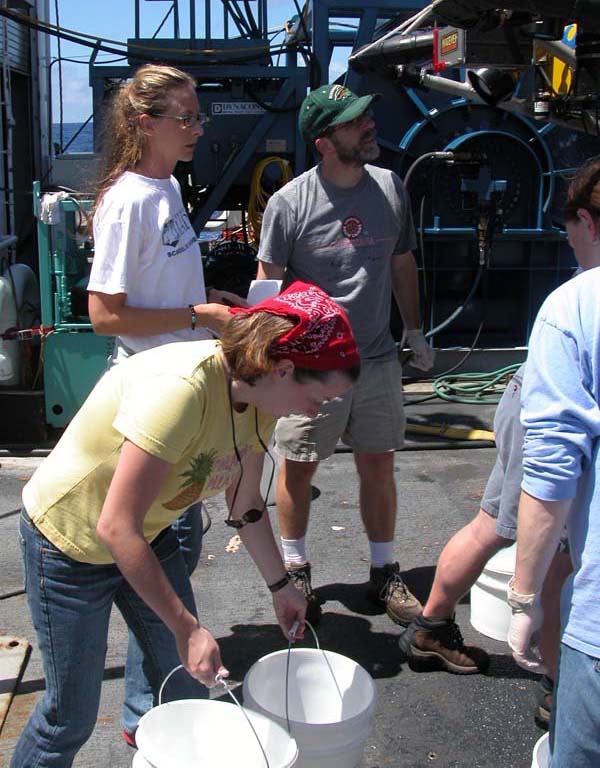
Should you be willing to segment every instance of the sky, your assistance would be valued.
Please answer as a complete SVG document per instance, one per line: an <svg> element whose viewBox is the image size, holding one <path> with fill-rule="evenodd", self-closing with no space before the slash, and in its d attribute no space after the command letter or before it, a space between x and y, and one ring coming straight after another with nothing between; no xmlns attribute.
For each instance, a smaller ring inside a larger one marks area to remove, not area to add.
<svg viewBox="0 0 600 768"><path fill-rule="evenodd" d="M134 0L50 0L51 15L50 22L56 23L56 4L61 27L110 40L124 42L134 34ZM61 41L61 58L75 59L81 63L62 62L62 97L64 122L81 122L87 119L92 111L92 99L88 76L88 63L92 49L66 41ZM170 0L140 0L141 30L142 37L151 37L160 24L171 5ZM274 30L282 26L284 21L290 19L296 12L293 0L268 0L268 29ZM59 122L59 67L55 62L52 66L52 86L53 122ZM189 30L187 15L189 0L180 0L181 36ZM331 75L333 79L346 68L339 57L332 65ZM161 36L172 36L173 24L171 15L163 28ZM197 27L199 27L205 1L196 0ZM213 1L213 26L222 14L216 10L222 3ZM58 56L57 38L51 37L51 48L53 60ZM99 62L116 58L108 54L101 54L97 57ZM279 36L275 42L281 41L284 36ZM299 0L300 7L305 3ZM256 11L256 2L252 6Z"/></svg>

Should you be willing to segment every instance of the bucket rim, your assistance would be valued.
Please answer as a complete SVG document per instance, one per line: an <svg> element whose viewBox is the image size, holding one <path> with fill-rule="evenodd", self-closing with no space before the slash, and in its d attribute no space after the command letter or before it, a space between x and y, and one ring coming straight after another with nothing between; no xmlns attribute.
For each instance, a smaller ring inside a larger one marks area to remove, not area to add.
<svg viewBox="0 0 600 768"><path fill-rule="evenodd" d="M243 718L243 714L239 712L239 708L236 704L225 701L217 701L213 699L179 699L157 705L148 711L140 718L136 732L137 749L146 762L150 765L160 765L155 754L156 747L151 744L152 736L148 730L153 719L157 717L156 712L160 710L164 711L168 708L175 709L180 708L204 710L209 706L214 713L217 704L224 711L235 711L236 715ZM250 719L254 718L258 720L269 721L269 727L275 726L276 730L281 731L287 742L284 758L286 761L282 768L292 768L297 762L299 755L299 749L296 740L282 725L265 714L244 706L244 711Z"/></svg>
<svg viewBox="0 0 600 768"><path fill-rule="evenodd" d="M369 703L359 712L342 720L323 721L316 723L309 723L289 718L289 723L297 728L313 726L326 729L334 729L342 723L345 727L349 727L353 721L360 721L368 714L370 720L377 704L377 690L371 674L360 664L349 657L334 651L312 648L292 648L291 653L303 652L310 656L326 654L330 657L337 657L350 662L361 671L368 684L369 694L364 697ZM257 674L261 663L282 656L287 656L288 649L281 650L272 652L261 657L253 663L244 677L243 684L244 701L249 708L262 713L269 719L275 719L279 722L283 722L284 718L276 712L260 703L254 694L253 676Z"/></svg>
<svg viewBox="0 0 600 768"><path fill-rule="evenodd" d="M532 768L547 768L548 763L547 759L549 754L549 734L547 731L538 739L534 745L532 756ZM539 761L543 759L544 763Z"/></svg>
<svg viewBox="0 0 600 768"><path fill-rule="evenodd" d="M271 652L262 656L253 663L250 668L251 669L262 661L279 656L286 655L289 653L299 655L297 654L304 653L310 655L318 655L327 654L327 656L340 658L350 662L363 670L370 677L369 673L361 664L350 657L340 653L326 649L321 648L299 647L292 647L290 651L286 648Z"/></svg>
<svg viewBox="0 0 600 768"><path fill-rule="evenodd" d="M288 649L281 649L262 656L253 663L244 677L243 686L246 687L246 682L252 673L254 669L258 667L260 663L278 657L287 656L288 652L292 655L306 654L312 656L325 654L329 657L338 658L350 662L362 671L368 680L372 693L372 698L375 699L376 695L376 688L371 674L359 663L350 657L337 652L319 648L292 648L289 652Z"/></svg>

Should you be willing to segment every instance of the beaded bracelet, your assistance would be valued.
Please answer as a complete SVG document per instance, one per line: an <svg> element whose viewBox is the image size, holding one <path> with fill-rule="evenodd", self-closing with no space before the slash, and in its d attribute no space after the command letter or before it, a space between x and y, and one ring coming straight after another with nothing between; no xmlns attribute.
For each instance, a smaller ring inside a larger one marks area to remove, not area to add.
<svg viewBox="0 0 600 768"><path fill-rule="evenodd" d="M189 310L190 308L191 316L191 330L195 330L196 327L197 317L194 305L190 304L188 306Z"/></svg>

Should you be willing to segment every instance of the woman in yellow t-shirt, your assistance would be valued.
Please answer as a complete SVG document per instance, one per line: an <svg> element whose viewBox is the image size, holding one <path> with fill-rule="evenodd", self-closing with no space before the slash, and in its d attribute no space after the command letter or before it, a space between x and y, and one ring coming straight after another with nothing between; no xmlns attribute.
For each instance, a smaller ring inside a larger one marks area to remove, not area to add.
<svg viewBox="0 0 600 768"><path fill-rule="evenodd" d="M187 571L170 522L193 502L225 490L229 511L227 523L237 530L273 595L274 612L286 637L295 621L299 623L298 636L303 634L306 602L290 582L274 539L259 487L265 448L277 417L297 412L315 416L323 402L344 394L358 377L360 363L355 341L344 312L316 286L296 282L280 295L249 308L234 308L220 340L169 344L137 354L102 377L54 449L24 489L21 527L27 595L46 675L46 692L26 725L12 757L11 768L45 765L68 768L95 725L100 694L110 613L114 602L141 644L155 695L168 672L182 662L190 675L175 676L169 686L174 699L200 696L200 684L214 686L216 674L226 675L216 640L199 620Z"/></svg>

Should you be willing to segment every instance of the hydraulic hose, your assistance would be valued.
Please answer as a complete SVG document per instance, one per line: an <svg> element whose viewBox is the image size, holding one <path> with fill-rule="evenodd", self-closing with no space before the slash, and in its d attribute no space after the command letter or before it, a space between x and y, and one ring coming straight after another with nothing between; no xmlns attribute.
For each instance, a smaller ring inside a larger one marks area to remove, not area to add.
<svg viewBox="0 0 600 768"><path fill-rule="evenodd" d="M500 399L505 388L505 384L521 365L521 363L515 363L489 373L467 373L442 376L433 380L433 389L437 396L446 401L468 404L497 404Z"/></svg>
<svg viewBox="0 0 600 768"><path fill-rule="evenodd" d="M478 287L486 265L480 263L474 280L470 290L465 300L442 322L430 330L425 334L425 338L429 338L439 332L446 327L458 317L469 303L473 297Z"/></svg>
<svg viewBox="0 0 600 768"><path fill-rule="evenodd" d="M279 186L282 186L290 180L293 176L289 162L285 159L278 156L268 156L257 163L252 174L248 207L248 218L253 230L253 238L256 243L259 241L263 214L270 196L271 192L265 189L262 183L263 174L268 165L275 164L279 167L281 178L281 182Z"/></svg>

